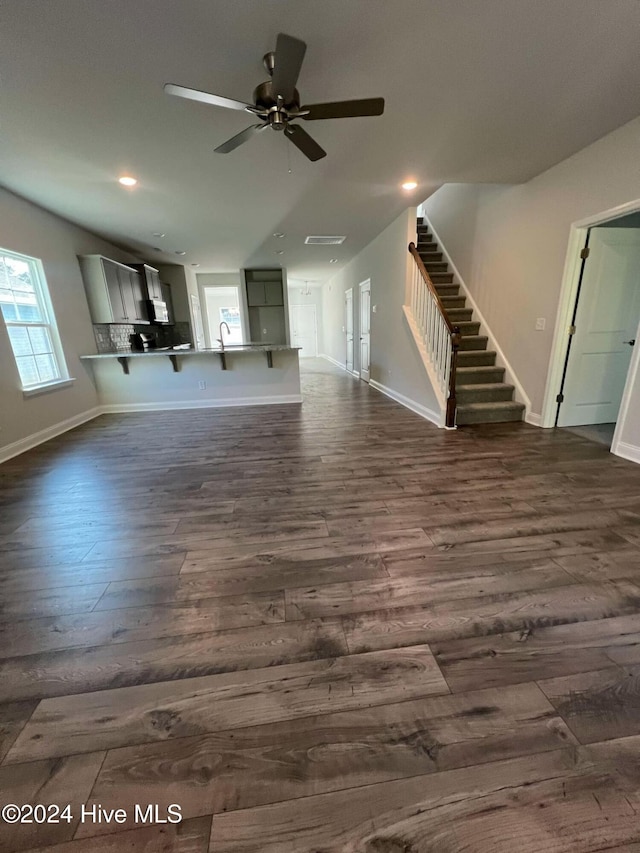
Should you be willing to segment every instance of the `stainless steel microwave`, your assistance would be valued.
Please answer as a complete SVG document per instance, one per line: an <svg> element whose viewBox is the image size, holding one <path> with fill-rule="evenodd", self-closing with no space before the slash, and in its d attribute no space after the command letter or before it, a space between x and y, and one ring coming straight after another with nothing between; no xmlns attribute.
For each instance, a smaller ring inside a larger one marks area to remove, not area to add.
<svg viewBox="0 0 640 853"><path fill-rule="evenodd" d="M167 303L162 300L154 299L150 299L148 302L148 306L149 318L152 323L169 323L169 317Z"/></svg>

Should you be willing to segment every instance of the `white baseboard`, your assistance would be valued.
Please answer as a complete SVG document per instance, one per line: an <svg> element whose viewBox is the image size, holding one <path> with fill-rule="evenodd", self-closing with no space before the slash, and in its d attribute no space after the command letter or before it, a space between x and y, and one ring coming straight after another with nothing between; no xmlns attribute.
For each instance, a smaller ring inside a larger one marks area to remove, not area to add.
<svg viewBox="0 0 640 853"><path fill-rule="evenodd" d="M0 463L4 462L81 425L99 416L102 412L102 408L98 406L49 427L10 444L0 448Z"/></svg>
<svg viewBox="0 0 640 853"><path fill-rule="evenodd" d="M303 402L302 395L284 395L280 396L272 396L241 398L230 398L223 400L200 400L142 403L103 404L100 408L102 413L109 414L116 413L162 411L173 411L195 409L219 408L282 404L298 404Z"/></svg>
<svg viewBox="0 0 640 853"><path fill-rule="evenodd" d="M615 446L611 448L611 452L615 455L625 459L636 463L640 463L640 447L620 441Z"/></svg>
<svg viewBox="0 0 640 853"><path fill-rule="evenodd" d="M320 354L318 357L328 361L356 378L360 379L360 374L356 371L348 369L345 364L342 363L330 356L325 354Z"/></svg>
<svg viewBox="0 0 640 853"><path fill-rule="evenodd" d="M542 423L542 416L539 414L531 412L528 412L524 418L525 422L538 427L541 427Z"/></svg>
<svg viewBox="0 0 640 853"><path fill-rule="evenodd" d="M192 401L161 403L119 404L101 405L5 446L0 448L0 464L9 460L89 421L103 414L135 412L178 410L184 409L217 408L281 404L298 404L303 402L302 395L284 395L279 397L270 396L246 398L234 398L218 401Z"/></svg>
<svg viewBox="0 0 640 853"><path fill-rule="evenodd" d="M332 357L326 354L320 354L319 357L323 359L328 361L341 369L348 372L345 364L338 361Z"/></svg>
<svg viewBox="0 0 640 853"><path fill-rule="evenodd" d="M439 427L441 426L441 413L432 410L394 390L372 379L371 378L369 385L410 410Z"/></svg>

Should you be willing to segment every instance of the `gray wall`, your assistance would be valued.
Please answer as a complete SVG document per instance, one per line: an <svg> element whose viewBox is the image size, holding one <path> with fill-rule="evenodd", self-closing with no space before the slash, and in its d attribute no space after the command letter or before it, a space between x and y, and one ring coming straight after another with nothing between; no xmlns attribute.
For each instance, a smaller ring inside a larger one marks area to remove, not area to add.
<svg viewBox="0 0 640 853"><path fill-rule="evenodd" d="M358 338L359 334L359 302L358 285L367 279L371 279L371 304L378 309L371 316L371 379L387 388L432 411L439 411L438 404L419 354L404 318L403 312L409 255L407 247L416 234L416 209L411 208L404 212L359 254L324 286L323 314L324 318L324 353L344 365L346 353L344 302L346 289L353 288L355 328L354 369L359 370Z"/></svg>
<svg viewBox="0 0 640 853"><path fill-rule="evenodd" d="M541 414L571 227L574 223L640 199L640 161L638 154L640 119L636 119L523 185L511 186L446 185L423 203L428 216L532 402L532 413ZM640 446L640 386L639 382L630 407L630 419L623 441ZM546 331L535 331L536 320L539 316L546 319Z"/></svg>
<svg viewBox="0 0 640 853"><path fill-rule="evenodd" d="M97 351L77 257L78 254L99 253L124 262L137 260L132 256L92 234L5 190L0 188L0 247L41 259L44 269L70 375L77 380L72 386L27 398L23 394L5 325L0 318L0 449L89 411L98 404L90 369L79 359L80 355Z"/></svg>

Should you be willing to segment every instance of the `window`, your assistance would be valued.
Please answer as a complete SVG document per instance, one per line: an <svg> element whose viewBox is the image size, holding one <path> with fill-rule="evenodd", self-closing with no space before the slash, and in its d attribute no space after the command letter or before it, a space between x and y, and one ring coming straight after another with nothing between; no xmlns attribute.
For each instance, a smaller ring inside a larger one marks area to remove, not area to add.
<svg viewBox="0 0 640 853"><path fill-rule="evenodd" d="M6 325L23 389L27 390L66 380L68 376L42 267L39 260L0 249L0 309Z"/></svg>
<svg viewBox="0 0 640 853"><path fill-rule="evenodd" d="M220 307L220 322L226 322L229 328L229 334L225 343L236 344L242 344L242 333L239 307Z"/></svg>

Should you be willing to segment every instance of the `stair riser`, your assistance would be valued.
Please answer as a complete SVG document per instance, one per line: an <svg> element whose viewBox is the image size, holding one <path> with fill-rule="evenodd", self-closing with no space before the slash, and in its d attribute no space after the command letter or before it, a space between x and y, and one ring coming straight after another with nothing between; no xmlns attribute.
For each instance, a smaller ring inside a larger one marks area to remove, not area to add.
<svg viewBox="0 0 640 853"><path fill-rule="evenodd" d="M456 391L457 405L463 405L469 403L504 402L512 401L513 397L513 386L507 385L503 385L498 388L490 387L485 387L482 383L468 386L457 386Z"/></svg>
<svg viewBox="0 0 640 853"><path fill-rule="evenodd" d="M446 296L459 296L459 284L436 284L435 287L436 291L441 297Z"/></svg>
<svg viewBox="0 0 640 853"><path fill-rule="evenodd" d="M447 316L452 323L469 322L472 320L473 313L473 309L462 308L458 309L454 308L446 308L446 312Z"/></svg>
<svg viewBox="0 0 640 853"><path fill-rule="evenodd" d="M458 410L456 418L457 425L461 426L475 424L494 423L517 422L522 420L522 412L519 408L513 410L509 410L494 412L488 412L484 411L478 412L465 412Z"/></svg>
<svg viewBox="0 0 640 853"><path fill-rule="evenodd" d="M434 243L418 243L417 246L418 253L422 255L423 254L432 257L436 255L442 256L442 252L438 252L438 245Z"/></svg>
<svg viewBox="0 0 640 853"><path fill-rule="evenodd" d="M466 351L471 350L475 351L478 350L486 350L488 341L487 337L481 336L470 336L461 338L460 345L460 350Z"/></svg>
<svg viewBox="0 0 640 853"><path fill-rule="evenodd" d="M478 367L480 366L495 367L495 353L488 351L485 352L481 351L471 351L467 352L463 351L459 351L458 358L458 363L460 367Z"/></svg>
<svg viewBox="0 0 640 853"><path fill-rule="evenodd" d="M434 284L438 284L453 283L453 273L448 273L435 272L429 274Z"/></svg>
<svg viewBox="0 0 640 853"><path fill-rule="evenodd" d="M464 308L466 301L466 297L462 296L458 296L448 297L444 294L441 294L441 300L445 309L445 310L454 309L460 309Z"/></svg>
<svg viewBox="0 0 640 853"><path fill-rule="evenodd" d="M429 259L425 259L424 262L426 268L430 275L443 273L447 273L448 269L447 270L448 266L447 262L437 261Z"/></svg>
<svg viewBox="0 0 640 853"><path fill-rule="evenodd" d="M452 321L454 325L457 325L460 331L460 334L463 336L471 335L476 336L479 334L480 324L479 322L472 322Z"/></svg>
<svg viewBox="0 0 640 853"><path fill-rule="evenodd" d="M487 367L486 372L479 372L473 376L465 375L458 373L456 379L456 388L467 385L480 385L490 383L497 383L502 382L504 375L504 370L500 368L495 368Z"/></svg>

